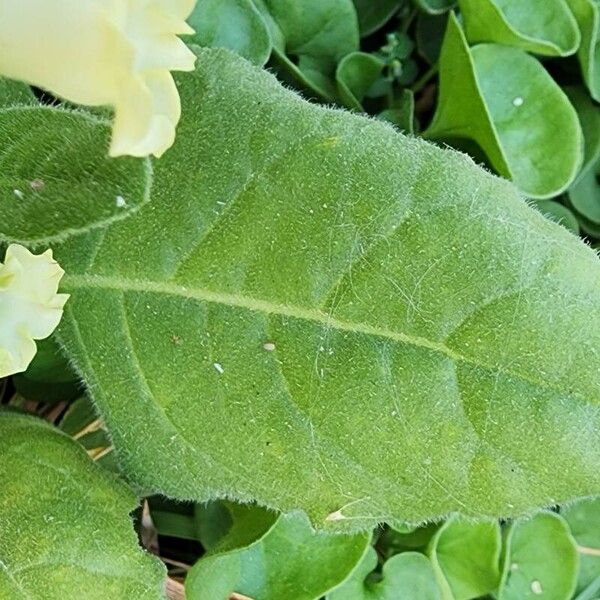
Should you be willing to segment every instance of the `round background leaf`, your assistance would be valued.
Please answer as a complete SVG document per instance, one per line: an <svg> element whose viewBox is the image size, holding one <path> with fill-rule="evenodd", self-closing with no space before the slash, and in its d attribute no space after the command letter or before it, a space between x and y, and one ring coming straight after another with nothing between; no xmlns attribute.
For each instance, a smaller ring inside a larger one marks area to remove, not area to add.
<svg viewBox="0 0 600 600"><path fill-rule="evenodd" d="M576 176L582 160L582 134L577 115L567 97L538 61L521 50L495 44L482 44L470 49L455 17L451 14L441 56L440 80L440 97L435 117L426 134L430 138L450 140L464 138L474 141L481 147L498 173L511 179L528 197L545 198L556 196L567 188Z"/></svg>
<svg viewBox="0 0 600 600"><path fill-rule="evenodd" d="M581 33L581 43L577 55L578 60L580 64L584 80L592 96L596 100L600 102L600 7L597 0L568 0L571 9L578 23Z"/></svg>
<svg viewBox="0 0 600 600"><path fill-rule="evenodd" d="M414 93L408 89L404 89L401 94L394 102L394 106L383 111L376 117L394 124L400 130L410 133L414 133L415 115L415 106Z"/></svg>
<svg viewBox="0 0 600 600"><path fill-rule="evenodd" d="M571 101L575 107L582 127L584 138L584 159L582 168L580 173L569 189L569 200L576 210L592 222L600 224L600 186L598 182L598 177L600 170L600 108L590 100L589 96L581 88L567 88L567 92Z"/></svg>
<svg viewBox="0 0 600 600"><path fill-rule="evenodd" d="M575 590L579 561L575 542L564 519L555 513L543 512L530 519L516 521L510 526L507 534L502 579L497 600L523 600L528 599L551 600L570 600Z"/></svg>
<svg viewBox="0 0 600 600"><path fill-rule="evenodd" d="M380 576L374 572L377 566L377 554L373 547L369 549L358 566L346 582L327 595L327 600L396 600L400 599L413 600L441 600L442 596L436 581L434 572L431 563L427 557L417 552L408 552L396 555L385 562Z"/></svg>
<svg viewBox="0 0 600 600"><path fill-rule="evenodd" d="M227 48L234 51L257 65L262 66L268 61L272 49L272 45L268 28L262 17L251 0L199 0L188 21L195 31L192 41L202 46Z"/></svg>
<svg viewBox="0 0 600 600"><path fill-rule="evenodd" d="M591 585L600 575L600 499L593 499L581 501L564 509L561 514L568 524L572 534L580 548L580 565L577 590L581 591Z"/></svg>
<svg viewBox="0 0 600 600"><path fill-rule="evenodd" d="M418 54L422 57L430 64L435 64L439 59L440 54L447 25L448 15L446 14L438 15L420 14L417 19L416 31L415 36Z"/></svg>
<svg viewBox="0 0 600 600"><path fill-rule="evenodd" d="M198 538L206 550L212 553L216 552L221 553L251 545L265 535L274 526L279 514L253 504L242 504L226 501L215 501L204 504L196 504L194 511L194 519L198 533Z"/></svg>
<svg viewBox="0 0 600 600"><path fill-rule="evenodd" d="M572 186L569 190L569 198L572 204L580 214L593 223L600 225L600 187L598 179L600 172L600 162L590 168L586 169Z"/></svg>
<svg viewBox="0 0 600 600"><path fill-rule="evenodd" d="M495 590L500 577L499 562L501 547L501 535L498 521L467 521L454 517L447 520L431 540L429 547L429 553L441 588L447 591L447 595L455 600L466 600L482 596Z"/></svg>
<svg viewBox="0 0 600 600"><path fill-rule="evenodd" d="M0 145L2 152L0 159L0 240L35 245L46 244L97 228L125 218L149 200L151 173L150 161L127 157L112 159L107 155L110 132L109 126L84 113L45 107L17 107L0 110Z"/></svg>
<svg viewBox="0 0 600 600"><path fill-rule="evenodd" d="M406 0L353 0L357 12L361 37L365 37L373 33L386 24L402 5L406 4Z"/></svg>
<svg viewBox="0 0 600 600"><path fill-rule="evenodd" d="M524 1L504 0L459 0L467 37L471 43L492 42L517 47L527 51L543 55L556 56L567 56L576 52L581 38L577 23L565 0L528 0Z"/></svg>
<svg viewBox="0 0 600 600"><path fill-rule="evenodd" d="M137 505L137 500L129 488L90 459L80 445L42 420L14 413L2 413L0 417L0 504L0 597L8 599L22 598L52 600L163 600L167 572L159 560L145 552L139 547L129 514Z"/></svg>
<svg viewBox="0 0 600 600"><path fill-rule="evenodd" d="M429 14L438 15L448 11L456 4L456 0L415 0L417 6L423 11Z"/></svg>
<svg viewBox="0 0 600 600"><path fill-rule="evenodd" d="M589 167L596 164L600 159L600 107L595 103L591 99L585 90L580 87L565 87L564 89L569 99L576 110L582 129L584 141L584 156L581 171L583 172Z"/></svg>
<svg viewBox="0 0 600 600"><path fill-rule="evenodd" d="M337 68L336 74L336 78L338 86L339 96L347 107L363 111L362 102L364 98L369 90L379 77L384 67L384 63L374 55L361 52L354 52L344 57L340 62Z"/></svg>
<svg viewBox="0 0 600 600"><path fill-rule="evenodd" d="M497 136L505 154L512 178L524 193L531 197L546 198L558 195L568 187L577 174L582 160L582 132L576 113L565 94L536 59L519 50L498 45L485 44L474 47L472 52L477 78Z"/></svg>
<svg viewBox="0 0 600 600"><path fill-rule="evenodd" d="M345 55L359 50L359 28L357 14L352 0L272 0L253 0L269 27L274 48L273 57L279 76L285 81L289 81L311 93L316 93L320 98L331 101L337 98L335 75L337 64Z"/></svg>
<svg viewBox="0 0 600 600"><path fill-rule="evenodd" d="M594 238L600 239L600 224L591 221L584 216L580 213L577 213L577 216L580 228L582 232Z"/></svg>
<svg viewBox="0 0 600 600"><path fill-rule="evenodd" d="M306 518L297 514L281 515L274 525L258 540L249 546L222 553L217 550L196 563L186 578L186 599L191 600L227 600L234 591L258 600L269 600L277 598L293 598L297 600L316 600L345 580L359 562L369 545L368 534L344 535L330 535L314 532Z"/></svg>

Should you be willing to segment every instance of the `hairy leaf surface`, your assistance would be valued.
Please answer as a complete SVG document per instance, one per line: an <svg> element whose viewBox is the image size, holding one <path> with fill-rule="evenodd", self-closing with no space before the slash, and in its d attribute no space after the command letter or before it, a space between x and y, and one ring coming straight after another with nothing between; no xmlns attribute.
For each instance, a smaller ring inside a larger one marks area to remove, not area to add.
<svg viewBox="0 0 600 600"><path fill-rule="evenodd" d="M599 398L600 268L594 251L526 205L512 185L485 172L464 155L400 134L384 123L308 104L267 74L224 50L201 51L196 74L180 77L184 109L175 147L156 164L152 200L133 217L55 249L66 271L65 290L72 293L60 331L62 342L80 369L109 428L125 472L141 485L173 497L202 500L226 496L286 510L303 509L317 526L338 529L362 528L387 519L417 522L458 511L471 515L509 516L600 490Z"/></svg>
<svg viewBox="0 0 600 600"><path fill-rule="evenodd" d="M2 413L0 420L0 597L13 600L104 600L108 598L112 600L161 600L164 596L166 574L163 564L139 548L129 513L137 506L137 499L125 485L90 460L82 448L71 439L39 419L14 413Z"/></svg>
<svg viewBox="0 0 600 600"><path fill-rule="evenodd" d="M150 162L129 158L109 159L107 153L110 131L109 126L87 113L36 106L12 106L0 110L0 240L20 242L31 245L48 244L127 217L148 200L150 189ZM22 88L11 86L13 92Z"/></svg>

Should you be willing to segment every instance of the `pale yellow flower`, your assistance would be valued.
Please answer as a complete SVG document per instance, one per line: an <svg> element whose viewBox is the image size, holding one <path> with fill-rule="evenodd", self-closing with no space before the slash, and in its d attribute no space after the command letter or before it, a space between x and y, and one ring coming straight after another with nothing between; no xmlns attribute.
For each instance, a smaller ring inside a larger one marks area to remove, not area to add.
<svg viewBox="0 0 600 600"><path fill-rule="evenodd" d="M48 250L40 255L34 255L21 245L13 244L7 248L4 264L0 264L0 378L26 370L36 352L36 341L50 336L57 326L63 314L63 308L69 296L57 293L59 283L64 272L53 258L52 251Z"/></svg>
<svg viewBox="0 0 600 600"><path fill-rule="evenodd" d="M110 155L159 156L173 144L181 110L179 95L170 71L188 71L194 68L195 56L177 35L194 32L185 22L197 0L0 0L0 75L35 85L74 103L91 106L109 105L116 109Z"/></svg>

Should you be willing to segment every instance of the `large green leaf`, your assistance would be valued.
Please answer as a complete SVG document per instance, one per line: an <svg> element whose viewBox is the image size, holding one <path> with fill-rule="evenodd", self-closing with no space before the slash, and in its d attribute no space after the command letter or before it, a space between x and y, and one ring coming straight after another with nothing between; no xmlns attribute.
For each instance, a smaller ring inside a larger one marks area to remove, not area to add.
<svg viewBox="0 0 600 600"><path fill-rule="evenodd" d="M577 23L565 0L529 0L525 1L503 0L459 0L459 5L463 16L467 38L473 43L484 42L493 42L518 47L530 52L553 56L565 56L575 53L579 46L581 38Z"/></svg>
<svg viewBox="0 0 600 600"><path fill-rule="evenodd" d="M501 546L501 536L500 527L497 520L469 521L454 517L447 520L431 540L429 552L440 586L444 593L444 598L451 600L468 600L481 597L495 590L500 580L499 565Z"/></svg>
<svg viewBox="0 0 600 600"><path fill-rule="evenodd" d="M584 80L589 89L592 96L595 100L600 101L600 7L597 0L568 0L571 9L578 23L581 33L581 43L577 55L583 75Z"/></svg>
<svg viewBox="0 0 600 600"><path fill-rule="evenodd" d="M137 505L137 500L126 486L90 460L83 449L70 438L38 419L13 413L0 413L0 597L13 600L101 600L164 599L166 571L158 560L144 553L138 545L129 514Z"/></svg>
<svg viewBox="0 0 600 600"><path fill-rule="evenodd" d="M130 158L108 159L107 152L110 130L108 125L83 112L74 112L47 107L15 106L0 110L0 146L2 153L0 160L0 241L15 241L31 245L48 244L122 219L132 214L149 199L151 174L149 162Z"/></svg>
<svg viewBox="0 0 600 600"><path fill-rule="evenodd" d="M279 85L272 76L223 50L204 50L195 73L179 77L184 110L175 146L156 164L152 201L129 219L54 249L66 271L64 290L72 293L59 333L63 344L83 375L109 429L125 473L142 486L181 499L237 498L288 511L302 508L317 526L338 529L362 528L387 519L417 522L458 511L471 515L511 515L600 491L600 460L597 350L600 346L600 268L594 251L526 205L511 184L487 173L462 154L402 135L385 123L309 104Z"/></svg>
<svg viewBox="0 0 600 600"><path fill-rule="evenodd" d="M327 596L327 600L441 600L442 596L436 580L432 565L428 558L422 554L415 552L407 552L393 556L384 563L381 575L374 573L378 561L376 551L371 548L364 556L357 568L346 582Z"/></svg>
<svg viewBox="0 0 600 600"><path fill-rule="evenodd" d="M347 54L359 50L359 27L355 8L352 0L253 0L269 27L273 44L273 57L281 77L292 82L323 99L331 101L336 98L335 75L337 63Z"/></svg>
<svg viewBox="0 0 600 600"><path fill-rule="evenodd" d="M479 145L496 171L502 175L513 180L526 195L537 198L553 197L565 190L576 176L582 160L582 134L577 115L565 94L536 59L521 50L495 44L482 44L470 49L455 16L451 14L440 59L440 98L434 119L426 134L431 138L455 142L462 139L470 140Z"/></svg>
<svg viewBox="0 0 600 600"><path fill-rule="evenodd" d="M305 517L297 514L281 515L273 526L258 540L249 546L237 548L224 553L216 551L197 562L186 578L186 597L190 600L228 600L233 591L258 600L268 600L290 598L297 600L317 600L330 590L342 583L351 573L369 546L369 534L343 535L330 535L314 532Z"/></svg>
<svg viewBox="0 0 600 600"><path fill-rule="evenodd" d="M507 535L502 579L498 594L498 600L570 600L575 590L578 567L578 556L573 538L565 521L557 513L543 512L530 519L517 521L510 525Z"/></svg>
<svg viewBox="0 0 600 600"><path fill-rule="evenodd" d="M251 0L199 0L188 21L196 31L192 39L196 43L203 46L228 48L259 65L264 65L270 57L272 46L269 30L261 15Z"/></svg>
<svg viewBox="0 0 600 600"><path fill-rule="evenodd" d="M369 90L377 80L381 74L385 65L376 55L360 52L353 52L344 57L340 62L336 71L336 79L338 86L339 95L345 105L350 108L363 111L362 102Z"/></svg>

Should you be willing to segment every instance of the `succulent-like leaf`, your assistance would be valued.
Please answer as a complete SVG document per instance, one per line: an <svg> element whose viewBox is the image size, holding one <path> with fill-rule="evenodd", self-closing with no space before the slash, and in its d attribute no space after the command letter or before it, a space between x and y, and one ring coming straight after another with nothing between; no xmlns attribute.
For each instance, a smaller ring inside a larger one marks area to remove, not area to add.
<svg viewBox="0 0 600 600"><path fill-rule="evenodd" d="M600 7L596 0L568 0L571 9L578 23L581 33L581 43L577 55L581 68L584 80L589 89L592 96L595 100L600 101Z"/></svg>
<svg viewBox="0 0 600 600"><path fill-rule="evenodd" d="M568 187L576 176L582 161L582 134L577 115L565 94L537 60L521 50L495 44L483 44L469 48L455 16L451 13L440 59L440 98L434 119L426 134L431 138L455 142L468 139L479 145L496 171L514 182L526 195L536 198L547 198L558 195Z"/></svg>
<svg viewBox="0 0 600 600"><path fill-rule="evenodd" d="M478 598L494 591L500 580L499 565L501 546L501 535L499 523L495 520L467 521L453 516L440 527L430 542L429 552L440 587L444 592L444 597L454 600L467 600Z"/></svg>
<svg viewBox="0 0 600 600"><path fill-rule="evenodd" d="M363 111L362 102L369 90L382 73L384 63L375 55L362 52L354 52L345 56L340 62L336 71L336 78L339 95L345 105L350 108Z"/></svg>
<svg viewBox="0 0 600 600"><path fill-rule="evenodd" d="M438 15L448 11L456 4L456 0L415 0L417 6L423 11L428 14L434 15Z"/></svg>
<svg viewBox="0 0 600 600"><path fill-rule="evenodd" d="M195 31L192 41L202 46L218 48L227 48L234 51L256 64L262 66L268 61L272 50L272 44L268 27L252 0L198 0L195 8L188 21Z"/></svg>
<svg viewBox="0 0 600 600"><path fill-rule="evenodd" d="M580 559L580 566L578 580L578 587L580 591L592 585L600 576L600 499L586 499L567 507L561 514L568 524L572 534L581 550ZM596 591L600 592L600 586Z"/></svg>
<svg viewBox="0 0 600 600"><path fill-rule="evenodd" d="M316 94L320 98L331 101L336 98L335 73L338 62L346 55L359 49L359 26L355 8L352 0L306 0L302 2L295 0L253 0L269 27L273 44L273 57L281 78L292 81L312 95Z"/></svg>
<svg viewBox="0 0 600 600"><path fill-rule="evenodd" d="M526 598L546 598L554 600L571 600L576 585L579 560L574 540L564 519L555 513L543 512L530 519L516 521L510 525L505 542L503 574L501 584L497 596L499 600L522 600Z"/></svg>
<svg viewBox="0 0 600 600"><path fill-rule="evenodd" d="M376 3L371 0L353 0L357 12L361 36L365 37L373 33L388 22L390 19L399 8L406 3L406 0L378 0Z"/></svg>
<svg viewBox="0 0 600 600"><path fill-rule="evenodd" d="M524 2L515 2L511 0L458 0L464 20L467 37L471 43L490 42L514 46L533 53L552 56L567 56L576 52L581 41L581 37L577 23L565 0L528 0Z"/></svg>
<svg viewBox="0 0 600 600"><path fill-rule="evenodd" d="M568 191L569 200L575 209L588 220L600 226L600 186L598 182L598 174L600 170L600 108L592 101L584 90L577 88L569 88L567 91L571 100L577 111L584 135L584 159L581 171Z"/></svg>
<svg viewBox="0 0 600 600"><path fill-rule="evenodd" d="M442 593L437 583L432 565L429 559L422 554L415 552L405 552L392 557L384 563L381 576L377 576L374 572L377 565L377 555L375 550L370 548L348 580L327 596L327 600L395 600L399 599L422 600L442 600Z"/></svg>
<svg viewBox="0 0 600 600"><path fill-rule="evenodd" d="M314 532L304 516L296 514L281 515L270 529L259 539L251 545L232 549L226 552L214 552L201 559L188 574L186 581L186 597L190 600L228 600L234 591L258 600L268 600L276 598L293 598L297 600L317 600L344 581L352 572L368 548L370 536L366 534L344 535L330 535Z"/></svg>

